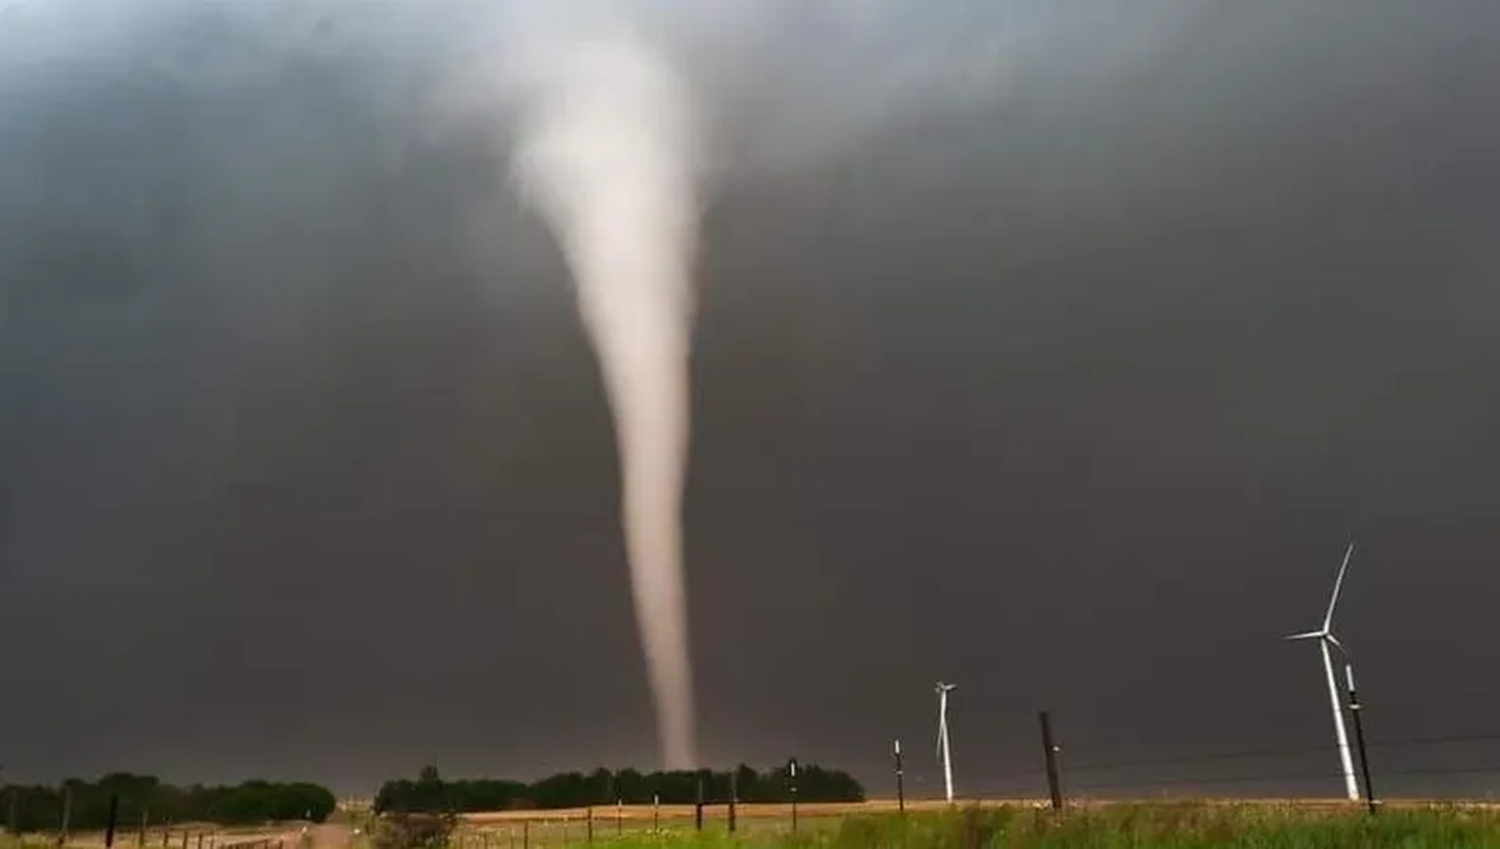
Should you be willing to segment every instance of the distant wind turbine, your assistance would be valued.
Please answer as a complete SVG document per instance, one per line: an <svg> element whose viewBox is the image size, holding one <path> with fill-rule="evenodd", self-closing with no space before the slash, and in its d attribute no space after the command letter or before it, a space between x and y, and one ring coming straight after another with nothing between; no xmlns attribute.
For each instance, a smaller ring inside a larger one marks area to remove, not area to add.
<svg viewBox="0 0 1500 849"><path fill-rule="evenodd" d="M1332 631L1334 612L1349 563L1355 546L1351 541L1347 548L1336 578L1332 594L1321 627L1315 630L1286 636L1286 640L1317 640L1321 651L1329 693L1337 742L1348 798L1357 802L1360 797L1359 787L1355 776L1344 719L1342 705L1333 665L1330 646L1337 648L1344 657L1348 658L1348 653Z"/></svg>
<svg viewBox="0 0 1500 849"><path fill-rule="evenodd" d="M951 754L947 716L948 695L957 685L938 682L935 687L939 699L938 716L938 754L942 762L944 773L946 800L951 804L954 799L953 780L951 762Z"/></svg>

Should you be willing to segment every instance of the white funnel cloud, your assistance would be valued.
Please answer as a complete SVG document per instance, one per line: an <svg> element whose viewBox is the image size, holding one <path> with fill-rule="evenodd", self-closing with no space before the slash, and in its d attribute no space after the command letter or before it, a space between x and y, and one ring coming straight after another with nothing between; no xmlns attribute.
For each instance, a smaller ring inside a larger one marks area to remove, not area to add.
<svg viewBox="0 0 1500 849"><path fill-rule="evenodd" d="M581 314L598 356L615 424L622 476L622 520L636 612L656 709L664 765L668 768L696 768L693 695L682 557L681 503L689 435L688 363L693 302L691 271L696 245L697 204L694 185L697 133L687 94L673 70L629 30L620 30L549 46L521 111L516 166L526 191L556 234L576 282Z"/></svg>

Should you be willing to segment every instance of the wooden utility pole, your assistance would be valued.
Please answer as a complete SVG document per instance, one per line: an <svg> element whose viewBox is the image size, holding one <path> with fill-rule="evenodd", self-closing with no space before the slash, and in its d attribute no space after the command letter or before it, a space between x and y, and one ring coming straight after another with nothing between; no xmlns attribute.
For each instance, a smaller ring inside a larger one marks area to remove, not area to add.
<svg viewBox="0 0 1500 849"><path fill-rule="evenodd" d="M695 830L701 832L703 827L704 784L701 772L697 778L695 804Z"/></svg>
<svg viewBox="0 0 1500 849"><path fill-rule="evenodd" d="M738 768L733 768L730 773L729 782L730 793L728 809L728 830L731 834L735 832L737 827L737 789Z"/></svg>
<svg viewBox="0 0 1500 849"><path fill-rule="evenodd" d="M73 789L71 785L64 785L63 800L60 827L55 844L60 847L66 845L69 835L72 802L73 798Z"/></svg>
<svg viewBox="0 0 1500 849"><path fill-rule="evenodd" d="M1040 711L1039 716L1047 779L1052 809L1061 810L1063 806L1063 799L1061 793L1056 757L1058 750L1052 735L1049 715L1047 711Z"/></svg>
<svg viewBox="0 0 1500 849"><path fill-rule="evenodd" d="M10 833L14 835L19 835L19 820L21 789L18 785L11 787L9 794L7 821L7 826Z"/></svg>
<svg viewBox="0 0 1500 849"><path fill-rule="evenodd" d="M119 806L119 797L117 793L111 793L109 797L107 820L106 824L105 845L106 849L113 847Z"/></svg>
<svg viewBox="0 0 1500 849"><path fill-rule="evenodd" d="M900 739L896 738L893 744L893 754L898 804L898 812L904 816L905 811L903 758Z"/></svg>
<svg viewBox="0 0 1500 849"><path fill-rule="evenodd" d="M793 834L797 834L798 824L798 789L797 784L798 766L796 758L792 758L789 762L788 769L791 805L791 829Z"/></svg>
<svg viewBox="0 0 1500 849"><path fill-rule="evenodd" d="M1372 815L1377 813L1378 803L1372 782L1362 723L1362 707L1354 681L1352 663L1346 663L1346 678L1349 706L1353 723L1363 780L1368 811Z"/></svg>

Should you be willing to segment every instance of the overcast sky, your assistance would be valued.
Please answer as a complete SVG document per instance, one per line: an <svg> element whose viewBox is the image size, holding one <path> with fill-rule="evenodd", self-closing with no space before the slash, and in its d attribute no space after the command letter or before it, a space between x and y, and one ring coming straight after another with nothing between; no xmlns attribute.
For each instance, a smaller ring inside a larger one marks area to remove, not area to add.
<svg viewBox="0 0 1500 849"><path fill-rule="evenodd" d="M979 13L954 4L844 3L754 15L726 2L722 19L660 0L642 11L701 87L719 151L701 243L686 551L703 754L713 765L805 759L851 768L884 795L889 738L904 736L916 793L936 793L934 680L957 681L950 714L959 793L1038 788L1035 710L1051 708L1073 785L1189 780L1212 792L1340 792L1317 651L1278 637L1316 626L1345 543L1358 541L1338 629L1358 657L1372 740L1500 734L1500 680L1494 676L1500 488L1500 5L1490 2L1153 0L1133 16L1114 4L1011 0ZM503 116L486 96L475 2L219 4L11 0L0 7L0 753L6 777L36 782L130 768L182 781L304 776L352 793L433 762L448 773L522 776L603 764L653 766L657 746L620 543L615 449L598 376L555 244L508 184ZM1389 793L1487 793L1500 788L1500 742L1377 748L1373 763ZM1173 759L1243 749L1287 750L1277 757L1090 773L1086 761Z"/></svg>

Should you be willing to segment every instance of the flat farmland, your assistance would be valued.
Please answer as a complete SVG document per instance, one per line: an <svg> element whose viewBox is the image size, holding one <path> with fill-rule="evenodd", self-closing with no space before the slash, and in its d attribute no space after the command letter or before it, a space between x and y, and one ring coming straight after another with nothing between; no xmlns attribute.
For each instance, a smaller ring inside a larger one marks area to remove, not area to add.
<svg viewBox="0 0 1500 849"><path fill-rule="evenodd" d="M907 802L904 818L893 799L858 803L798 805L795 835L790 804L747 804L736 806L737 832L727 832L727 805L705 805L702 833L695 830L694 805L632 806L543 811L507 811L466 815L453 839L454 849L502 849L599 844L623 847L678 846L778 846L897 847L1100 847L1283 847L1287 849L1388 846L1409 849L1500 848L1500 809L1492 802L1438 802L1405 800L1382 803L1379 815L1371 816L1363 806L1336 799L1232 799L1168 801L1091 800L1072 803L1062 812L1052 812L1044 800L1018 799L947 803L929 800Z"/></svg>

